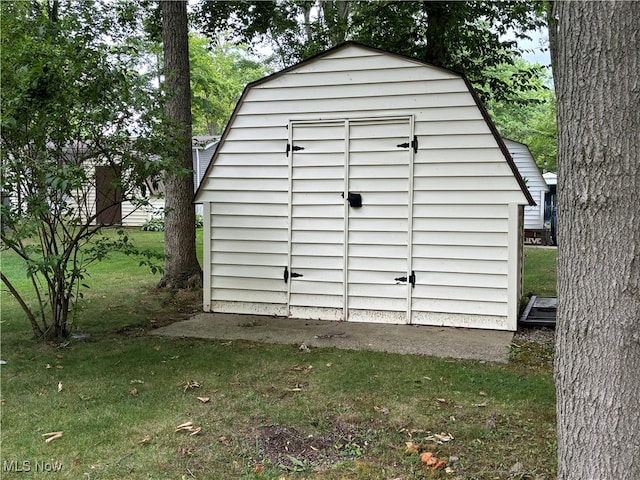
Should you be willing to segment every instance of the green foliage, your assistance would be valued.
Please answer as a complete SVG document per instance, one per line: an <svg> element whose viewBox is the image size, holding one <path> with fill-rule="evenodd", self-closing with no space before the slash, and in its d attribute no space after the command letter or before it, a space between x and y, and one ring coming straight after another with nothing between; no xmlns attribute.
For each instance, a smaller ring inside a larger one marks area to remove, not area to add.
<svg viewBox="0 0 640 480"><path fill-rule="evenodd" d="M551 82L550 73L540 69L540 73L526 80L527 84L526 89L520 85L513 85L511 97L506 99L490 97L484 102L490 115L502 136L523 143L527 145L541 170L556 172L557 142L556 107L555 91L549 86ZM486 69L493 75L502 78L506 84L510 84L513 78L518 75L518 68L528 65L524 60L520 60L514 65L504 64Z"/></svg>
<svg viewBox="0 0 640 480"><path fill-rule="evenodd" d="M141 230L144 231L160 232L164 231L164 218L153 218L148 220L142 225Z"/></svg>
<svg viewBox="0 0 640 480"><path fill-rule="evenodd" d="M2 208L3 225L1 249L16 252L25 262L27 275L36 293L36 306L20 303L37 337L65 337L82 294L89 265L104 258L111 249L138 255L123 235L116 241L91 240L100 233L99 217L110 207L126 200L138 206L148 204L145 196L149 183L156 183L166 166L157 155L165 150L163 138L156 129L160 119L158 95L148 76L140 74L136 18L127 2L116 2L108 7L99 1L63 4L53 1L46 4L35 2L0 2L2 21L1 48L2 172L0 188L10 199ZM99 165L112 173L99 193L95 170ZM107 190L111 192L104 206L97 207L95 197ZM2 281L17 295L10 278L3 274Z"/></svg>
<svg viewBox="0 0 640 480"><path fill-rule="evenodd" d="M376 47L417 58L464 73L478 89L484 99L489 91L496 98L507 98L515 83L525 90L528 86L527 80L539 73L536 67L519 68L516 76L508 83L498 76L489 77L485 71L486 65L513 64L518 57L517 41L506 39L505 33L511 32L518 38L527 38L527 32L545 25L543 2L495 2L483 1L467 2L449 1L423 2L357 1L351 2L278 0L270 2L203 2L196 16L202 30L212 37L224 32L231 32L233 39L250 44L265 40L269 41L282 66L288 66L335 45L344 40L357 40Z"/></svg>
<svg viewBox="0 0 640 480"><path fill-rule="evenodd" d="M252 59L246 47L233 45L221 39L212 47L207 39L192 34L189 40L192 99L193 127L193 135L217 135L221 134L228 121L245 85L264 76L268 73L267 69L261 64Z"/></svg>
<svg viewBox="0 0 640 480"><path fill-rule="evenodd" d="M164 221L164 217L157 217L146 221L141 228L142 231L160 232L165 230ZM202 215L196 214L195 221L195 228L202 228L204 224L204 219Z"/></svg>

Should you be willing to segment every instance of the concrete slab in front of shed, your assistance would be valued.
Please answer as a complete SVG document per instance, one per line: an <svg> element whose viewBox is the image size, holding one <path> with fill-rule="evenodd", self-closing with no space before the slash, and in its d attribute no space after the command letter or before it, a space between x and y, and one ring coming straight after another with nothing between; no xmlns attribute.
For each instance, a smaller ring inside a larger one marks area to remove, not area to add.
<svg viewBox="0 0 640 480"><path fill-rule="evenodd" d="M404 354L410 354L501 362L508 362L508 348L513 338L513 332L443 327L423 326L307 320L265 316L207 313L201 313L188 320L179 322L153 331L153 335L176 337L206 338L222 340L244 340L267 343L305 345L310 348L323 347L332 347L355 350L368 350Z"/></svg>

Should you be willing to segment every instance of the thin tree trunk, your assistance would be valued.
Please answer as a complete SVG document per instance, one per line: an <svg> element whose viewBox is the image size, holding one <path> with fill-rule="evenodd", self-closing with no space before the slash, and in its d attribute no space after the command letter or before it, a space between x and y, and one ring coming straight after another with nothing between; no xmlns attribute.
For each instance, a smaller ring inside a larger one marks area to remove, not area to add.
<svg viewBox="0 0 640 480"><path fill-rule="evenodd" d="M166 88L165 113L171 123L171 132L176 148L176 165L192 172L192 148L191 144L192 130L187 11L187 1L162 1L165 82ZM202 272L196 256L195 233L195 209L192 202L194 191L193 175L189 174L170 175L165 182L165 251L166 257L164 275L158 286L166 288L187 288L201 286L202 280Z"/></svg>
<svg viewBox="0 0 640 480"><path fill-rule="evenodd" d="M547 22L548 32L549 48L552 71L554 78L557 68L557 60L558 24L556 14L556 9L555 4L558 2L552 1L547 1L545 4L545 14Z"/></svg>
<svg viewBox="0 0 640 480"><path fill-rule="evenodd" d="M640 2L621 1L593 2L557 2L558 24L558 52L557 64L559 199L558 310L556 368L559 479L634 480L640 478L640 209L637 198L640 187L640 31Z"/></svg>

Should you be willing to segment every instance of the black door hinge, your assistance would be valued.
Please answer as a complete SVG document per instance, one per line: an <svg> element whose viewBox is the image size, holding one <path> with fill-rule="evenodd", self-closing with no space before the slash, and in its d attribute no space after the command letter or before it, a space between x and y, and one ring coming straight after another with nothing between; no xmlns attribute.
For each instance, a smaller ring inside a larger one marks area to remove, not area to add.
<svg viewBox="0 0 640 480"><path fill-rule="evenodd" d="M286 265L284 268L284 273L283 277L285 283L288 283L288 279L291 278L296 278L303 277L303 274L301 274L293 272L289 272L288 268Z"/></svg>
<svg viewBox="0 0 640 480"><path fill-rule="evenodd" d="M287 143L286 152L286 156L288 157L289 152L292 151L299 151L304 150L304 147L294 145L293 147L291 144Z"/></svg>
<svg viewBox="0 0 640 480"><path fill-rule="evenodd" d="M416 278L415 273L413 270L408 278L409 283L411 284L413 289L415 286ZM395 281L400 282L407 282L407 278L408 277L404 276L402 277L398 277L394 279Z"/></svg>
<svg viewBox="0 0 640 480"><path fill-rule="evenodd" d="M415 154L418 150L418 140L417 136L414 135L413 139L410 143L408 142L403 143L396 146L399 148L409 148L409 147L413 148Z"/></svg>

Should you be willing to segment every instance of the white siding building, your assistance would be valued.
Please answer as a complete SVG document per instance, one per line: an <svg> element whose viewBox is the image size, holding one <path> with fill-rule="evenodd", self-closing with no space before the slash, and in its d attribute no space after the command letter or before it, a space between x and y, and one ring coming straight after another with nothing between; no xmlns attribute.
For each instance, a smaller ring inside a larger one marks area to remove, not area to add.
<svg viewBox="0 0 640 480"><path fill-rule="evenodd" d="M522 205L534 203L508 151L467 81L459 74L409 58L348 42L292 67L247 85L195 197L204 210L204 310L352 321L419 324L515 330L521 286Z"/></svg>
<svg viewBox="0 0 640 480"><path fill-rule="evenodd" d="M509 151L531 195L537 204L524 207L524 226L525 230L544 230L544 208L545 194L550 190L538 167L527 145L511 140L502 138Z"/></svg>

